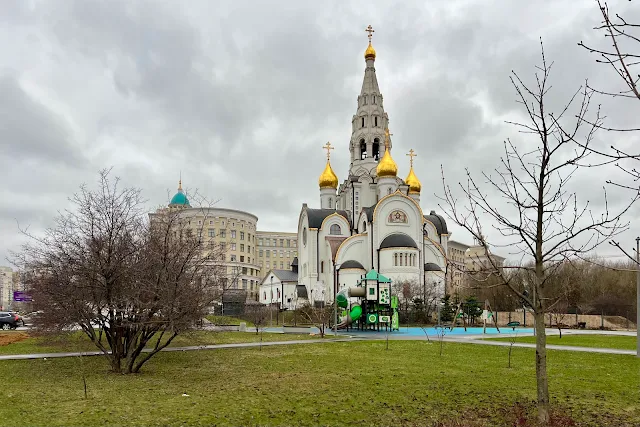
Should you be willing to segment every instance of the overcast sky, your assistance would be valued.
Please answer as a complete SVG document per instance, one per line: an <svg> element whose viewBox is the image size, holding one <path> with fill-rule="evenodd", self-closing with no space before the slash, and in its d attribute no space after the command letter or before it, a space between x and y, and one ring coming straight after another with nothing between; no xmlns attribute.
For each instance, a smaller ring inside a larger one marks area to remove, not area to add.
<svg viewBox="0 0 640 427"><path fill-rule="evenodd" d="M505 137L518 142L517 130L503 122L523 113L508 79L512 69L530 81L540 58L539 37L544 40L548 59L555 61L552 77L554 109L588 78L595 85L615 90L620 88L612 73L576 44L581 40L604 48L604 37L591 29L601 20L595 0L359 1L302 2L298 1L59 1L7 0L0 5L0 231L0 265L21 240L18 224L37 232L51 224L56 212L68 206L67 198L83 183L94 184L99 170L110 166L126 185L141 188L151 211L174 194L181 171L184 187L218 201L218 206L254 212L261 230L295 231L302 202L319 207L317 179L326 162L321 146L328 140L336 146L331 163L342 182L348 172L350 127L365 68L366 26L370 24L375 28L376 70L394 141L393 153L403 178L408 172L407 150L416 149L416 173L423 184L422 210L439 209L435 194L441 194L440 164L453 183L464 178L464 167L488 171L497 165ZM630 123L640 112L636 103L601 100L610 125ZM588 192L602 185L602 173L587 172L576 177L573 185ZM631 20L640 21L637 4L621 0L610 3ZM453 239L472 242L461 230L451 225ZM632 231L621 237L632 245L640 226L632 224ZM638 143L638 137L626 135L621 144ZM611 144L619 135L604 134L600 136ZM638 216L640 205L627 219Z"/></svg>

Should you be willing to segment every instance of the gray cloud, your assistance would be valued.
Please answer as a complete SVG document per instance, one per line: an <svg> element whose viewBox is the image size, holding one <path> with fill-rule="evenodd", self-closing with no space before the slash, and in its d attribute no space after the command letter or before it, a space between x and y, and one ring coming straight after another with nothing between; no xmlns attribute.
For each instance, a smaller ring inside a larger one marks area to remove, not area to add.
<svg viewBox="0 0 640 427"><path fill-rule="evenodd" d="M429 4L411 1L399 3L329 1L320 6L290 1L262 2L78 1L44 1L8 3L0 17L0 33L4 55L0 59L0 165L4 185L0 198L16 202L0 208L0 259L20 241L15 218L37 230L49 225L56 211L67 207L67 199L83 181L93 186L99 169L112 166L127 185L143 188L150 211L173 195L180 172L185 186L226 207L246 210L258 215L261 229L295 231L301 202L318 205L317 177L325 164L320 146L330 139L336 147L331 164L341 180L348 171L350 126L364 71L365 26L370 23L377 29L373 41L379 56L375 66L394 135L394 155L403 176L408 172L407 149L417 149L416 172L424 185L422 204L425 210L436 208L441 190L440 163L453 183L462 179L465 166L477 171L495 168L506 137L525 145L518 132L503 121L522 114L507 76L514 69L530 80L539 56L538 38L543 37L548 58L555 61L551 102L556 107L586 79L610 89L612 73L576 45L579 40L602 44L601 37L590 29L599 21L595 1L547 1L534 3L463 0ZM628 124L637 118L637 106L601 100L611 123ZM597 143L605 146L614 142L632 147L640 136L602 134ZM574 188L588 188L598 185L598 176L576 177ZM468 238L453 226L454 238ZM627 13L638 13L623 5Z"/></svg>

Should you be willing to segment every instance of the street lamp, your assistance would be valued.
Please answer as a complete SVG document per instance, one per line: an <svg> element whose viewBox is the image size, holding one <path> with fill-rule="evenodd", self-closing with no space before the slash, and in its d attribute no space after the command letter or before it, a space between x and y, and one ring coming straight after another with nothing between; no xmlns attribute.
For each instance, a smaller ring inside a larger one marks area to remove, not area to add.
<svg viewBox="0 0 640 427"><path fill-rule="evenodd" d="M270 317L270 328L272 325L272 312L273 294L273 274L270 278L271 285L270 290L270 303L269 307Z"/></svg>
<svg viewBox="0 0 640 427"><path fill-rule="evenodd" d="M337 335L338 331L338 325L337 302L337 297L339 281L339 272L341 264L334 264L334 268L335 272L334 277L334 296L333 300L334 310L334 325L335 335Z"/></svg>

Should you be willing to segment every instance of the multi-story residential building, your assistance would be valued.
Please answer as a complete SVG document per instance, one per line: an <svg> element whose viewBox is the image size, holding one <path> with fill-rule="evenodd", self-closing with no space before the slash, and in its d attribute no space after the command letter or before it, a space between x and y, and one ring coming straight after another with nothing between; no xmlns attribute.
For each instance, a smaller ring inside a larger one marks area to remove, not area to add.
<svg viewBox="0 0 640 427"><path fill-rule="evenodd" d="M297 257L297 233L257 231L257 257L261 278L265 276L271 269L286 270L290 270L292 261Z"/></svg>
<svg viewBox="0 0 640 427"><path fill-rule="evenodd" d="M9 267L0 266L0 310L7 310L11 308L12 301L13 297L13 282L14 274L13 270Z"/></svg>
<svg viewBox="0 0 640 427"><path fill-rule="evenodd" d="M180 181L178 191L173 197L167 208L163 208L156 212L150 214L151 219L166 209L178 211L183 219L189 222L185 224L208 243L219 248L224 255L223 264L226 268L227 282L225 289L243 290L247 292L247 299L257 300L258 296L258 288L262 277L257 257L257 243L256 230L258 217L250 213L232 209L212 207L191 207L187 196L184 192Z"/></svg>
<svg viewBox="0 0 640 427"><path fill-rule="evenodd" d="M476 245L471 246L457 241L449 240L447 258L448 256L447 277L447 293L453 295L460 292L468 278L480 274L484 271L491 269L492 265L488 260L485 249L482 246ZM491 253L493 262L496 266L501 267L505 258Z"/></svg>
<svg viewBox="0 0 640 427"><path fill-rule="evenodd" d="M447 249L448 253L447 277L446 284L446 293L452 295L458 292L463 284L466 270L465 259L465 253L470 247L469 245L453 240L449 240Z"/></svg>
<svg viewBox="0 0 640 427"><path fill-rule="evenodd" d="M162 208L158 212L150 214L151 219L155 215L167 209L179 212L181 217L188 221L187 225L205 241L215 245L224 253L224 264L227 270L228 282L225 289L247 290L247 299L257 300L259 284L264 276L272 269L287 270L291 268L291 263L297 256L297 233L262 231L257 231L258 217L253 214L238 210L214 207L210 208L202 207L192 207L184 191L180 180L177 193L172 198L167 208Z"/></svg>

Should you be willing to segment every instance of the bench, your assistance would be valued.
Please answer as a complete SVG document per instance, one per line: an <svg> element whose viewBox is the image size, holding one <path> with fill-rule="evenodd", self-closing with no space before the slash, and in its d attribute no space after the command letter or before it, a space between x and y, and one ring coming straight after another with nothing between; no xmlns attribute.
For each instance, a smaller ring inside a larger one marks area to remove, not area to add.
<svg viewBox="0 0 640 427"><path fill-rule="evenodd" d="M511 321L513 322L509 322L506 326L508 327L512 327L513 330L515 330L515 327L519 327L521 325L519 321Z"/></svg>

